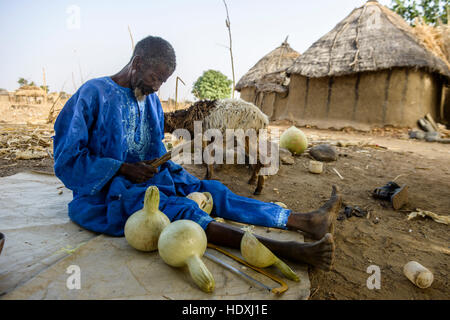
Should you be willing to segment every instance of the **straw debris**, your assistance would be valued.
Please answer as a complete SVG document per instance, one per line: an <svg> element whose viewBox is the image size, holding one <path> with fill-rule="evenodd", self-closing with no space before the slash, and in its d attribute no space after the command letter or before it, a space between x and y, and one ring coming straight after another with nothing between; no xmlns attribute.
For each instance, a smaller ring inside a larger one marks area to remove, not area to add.
<svg viewBox="0 0 450 320"><path fill-rule="evenodd" d="M19 126L21 127L0 127L0 158L7 160L21 160L40 159L48 157L52 157L53 143L52 138L52 129L45 127Z"/></svg>

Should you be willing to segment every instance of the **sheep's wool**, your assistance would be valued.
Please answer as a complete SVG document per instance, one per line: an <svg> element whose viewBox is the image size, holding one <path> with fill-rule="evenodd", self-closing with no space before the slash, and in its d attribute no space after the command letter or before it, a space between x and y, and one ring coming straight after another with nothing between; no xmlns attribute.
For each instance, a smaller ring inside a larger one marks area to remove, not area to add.
<svg viewBox="0 0 450 320"><path fill-rule="evenodd" d="M269 123L269 119L258 107L253 104L240 99L224 99L216 101L216 106L207 117L203 121L204 130L212 128L221 130L222 133L225 133L226 129L243 129L244 131L248 129L253 129L257 130L266 128Z"/></svg>

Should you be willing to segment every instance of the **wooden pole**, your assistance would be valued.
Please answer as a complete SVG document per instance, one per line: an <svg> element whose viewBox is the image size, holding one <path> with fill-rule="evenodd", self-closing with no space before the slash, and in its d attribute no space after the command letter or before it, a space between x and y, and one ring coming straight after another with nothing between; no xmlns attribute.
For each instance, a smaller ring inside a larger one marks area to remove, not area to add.
<svg viewBox="0 0 450 320"><path fill-rule="evenodd" d="M446 6L447 16L447 26L450 26L450 5L448 5Z"/></svg>
<svg viewBox="0 0 450 320"><path fill-rule="evenodd" d="M74 53L78 63L79 72L80 76L81 84L80 84L81 86L84 82L84 78L83 77L81 65L80 60L78 56L77 51L78 50L74 49Z"/></svg>
<svg viewBox="0 0 450 320"><path fill-rule="evenodd" d="M74 88L74 89L76 92L78 88L77 88L75 80L74 74L72 71L72 81Z"/></svg>
<svg viewBox="0 0 450 320"><path fill-rule="evenodd" d="M80 61L78 61L79 73L80 73L81 85L84 83L83 75L82 73Z"/></svg>
<svg viewBox="0 0 450 320"><path fill-rule="evenodd" d="M131 41L132 47L132 52L134 52L134 50L135 46L134 41L131 30L129 25L128 24L128 29Z"/></svg>
<svg viewBox="0 0 450 320"><path fill-rule="evenodd" d="M52 123L55 118L54 115L56 103L60 100L62 91L63 91L65 85L67 80L63 82L63 84L60 91L59 90L58 96L54 102L51 108L50 109L47 120L47 123ZM72 74L73 76L73 71Z"/></svg>
<svg viewBox="0 0 450 320"><path fill-rule="evenodd" d="M281 61L285 51L287 45L288 35L285 40L282 44L282 48L281 53L279 57L277 65L277 69L279 69L281 64Z"/></svg>
<svg viewBox="0 0 450 320"><path fill-rule="evenodd" d="M45 68L43 68L43 85L45 94L44 95L44 104L47 103L47 92L46 79Z"/></svg>
<svg viewBox="0 0 450 320"><path fill-rule="evenodd" d="M234 98L235 84L235 80L234 63L232 47L232 42L231 29L231 25L229 17L228 8L226 3L225 0L223 0L225 7L227 15L226 21L226 26L228 30L229 36L229 43L230 43L229 47L231 60L232 72L233 83L232 92L232 98Z"/></svg>
<svg viewBox="0 0 450 320"><path fill-rule="evenodd" d="M177 76L176 79L176 84L175 99L175 110L177 110L178 94L178 81L181 81L183 84L184 86L185 84L182 79Z"/></svg>

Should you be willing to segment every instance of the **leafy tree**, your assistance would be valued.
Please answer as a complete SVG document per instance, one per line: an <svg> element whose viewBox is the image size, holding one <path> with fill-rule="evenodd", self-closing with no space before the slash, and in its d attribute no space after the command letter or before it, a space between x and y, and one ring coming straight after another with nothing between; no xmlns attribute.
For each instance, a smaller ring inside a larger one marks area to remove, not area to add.
<svg viewBox="0 0 450 320"><path fill-rule="evenodd" d="M21 77L20 79L19 77L18 83L20 86L24 86L28 85L28 80L24 79L26 78Z"/></svg>
<svg viewBox="0 0 450 320"><path fill-rule="evenodd" d="M415 18L421 17L425 23L432 25L436 25L440 19L442 23L446 24L448 20L449 5L448 0L391 0L391 5L390 9L394 11L403 17L407 21L413 26Z"/></svg>
<svg viewBox="0 0 450 320"><path fill-rule="evenodd" d="M47 84L46 86L42 85L39 87L44 90L48 93L49 91L49 87Z"/></svg>
<svg viewBox="0 0 450 320"><path fill-rule="evenodd" d="M222 99L229 98L231 94L231 87L232 81L228 79L225 75L218 71L212 70L206 70L197 80L194 84L192 92L195 97L199 99L208 99L212 100L217 99Z"/></svg>

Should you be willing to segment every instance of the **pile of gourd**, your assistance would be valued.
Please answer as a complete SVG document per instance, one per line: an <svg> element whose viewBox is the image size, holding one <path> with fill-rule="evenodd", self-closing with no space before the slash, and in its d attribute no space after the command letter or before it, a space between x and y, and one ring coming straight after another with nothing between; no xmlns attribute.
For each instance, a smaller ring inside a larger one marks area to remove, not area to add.
<svg viewBox="0 0 450 320"><path fill-rule="evenodd" d="M214 292L215 284L214 278L201 259L207 248L207 238L205 232L201 226L192 220L179 220L171 223L165 214L159 210L160 195L157 186L151 186L146 190L143 208L130 216L126 222L124 231L127 242L134 248L141 251L149 252L158 250L160 256L166 264L175 267L187 266L190 274L197 286L206 293ZM258 267L267 267L273 265L277 267L291 280L299 281L298 276L283 262L275 256L272 252L256 239L248 228L241 242L241 253L248 263ZM187 196L197 203L201 209L210 214L213 207L213 200L211 194L206 193L193 193Z"/></svg>

